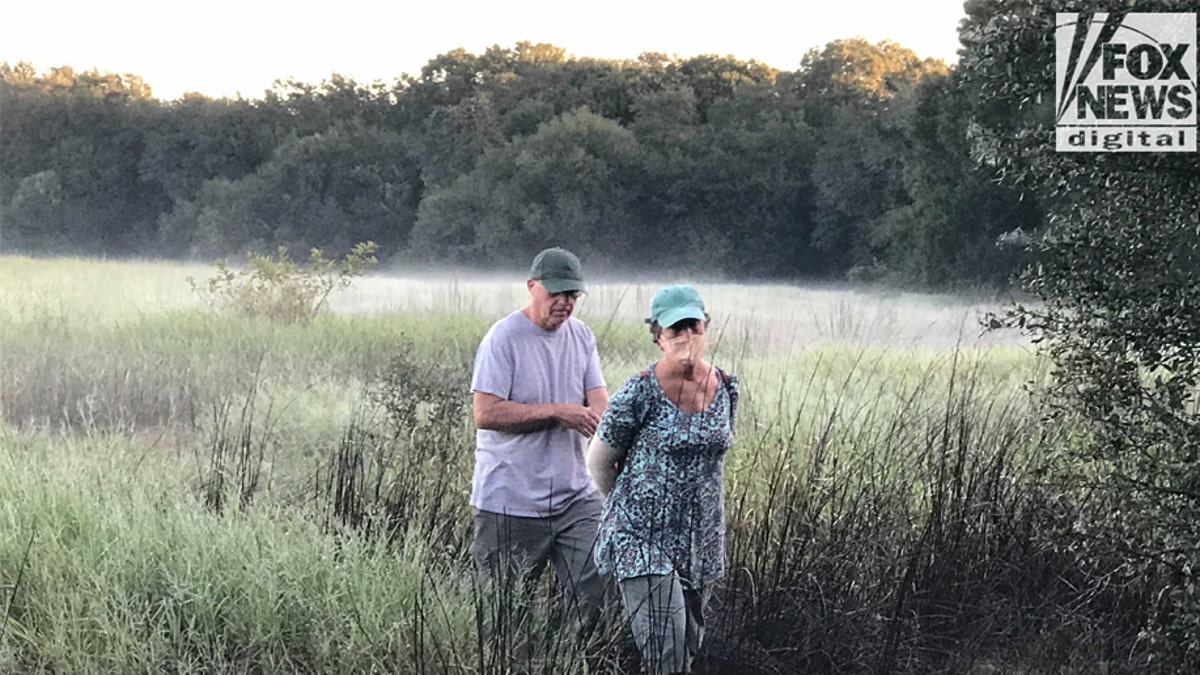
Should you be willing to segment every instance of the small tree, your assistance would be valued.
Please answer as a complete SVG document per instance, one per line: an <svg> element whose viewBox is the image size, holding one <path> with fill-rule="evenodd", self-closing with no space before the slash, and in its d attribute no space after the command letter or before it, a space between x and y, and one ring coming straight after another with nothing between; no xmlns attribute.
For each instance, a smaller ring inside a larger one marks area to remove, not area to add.
<svg viewBox="0 0 1200 675"><path fill-rule="evenodd" d="M320 249L312 248L307 266L292 261L285 247L280 247L274 255L249 253L246 268L234 272L224 260L216 263L216 274L203 284L189 278L193 290L215 308L251 318L262 317L286 323L310 323L326 306L329 295L336 289L349 287L354 277L361 275L364 269L377 263L375 243L367 241L357 244L342 260L326 259Z"/></svg>
<svg viewBox="0 0 1200 675"><path fill-rule="evenodd" d="M959 71L974 106L972 123L977 157L1014 183L1034 192L1051 206L1049 224L1035 239L1039 264L1026 275L1027 287L1042 303L1015 309L1011 319L1030 330L1055 365L1055 384L1047 399L1053 410L1074 422L1081 431L1055 467L1059 476L1069 478L1087 509L1070 545L1119 561L1118 576L1139 590L1146 621L1138 627L1161 671L1176 672L1200 660L1200 309L1200 163L1194 153L1056 153L1053 135L1055 12L1108 12L1108 22L1119 21L1125 12L1197 12L1200 0L1000 0L967 2L967 17L959 31L964 45Z"/></svg>

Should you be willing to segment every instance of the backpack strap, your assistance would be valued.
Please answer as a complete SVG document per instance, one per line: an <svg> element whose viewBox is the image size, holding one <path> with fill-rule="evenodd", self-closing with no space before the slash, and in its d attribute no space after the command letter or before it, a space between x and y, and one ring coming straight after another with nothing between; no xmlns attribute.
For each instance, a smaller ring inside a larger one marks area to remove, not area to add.
<svg viewBox="0 0 1200 675"><path fill-rule="evenodd" d="M730 374L718 367L716 367L717 372L719 375L724 386L729 387L733 381L733 377Z"/></svg>
<svg viewBox="0 0 1200 675"><path fill-rule="evenodd" d="M739 394L735 376L718 367L716 369L722 384L725 388L729 397L730 403L730 424L732 430L735 427Z"/></svg>

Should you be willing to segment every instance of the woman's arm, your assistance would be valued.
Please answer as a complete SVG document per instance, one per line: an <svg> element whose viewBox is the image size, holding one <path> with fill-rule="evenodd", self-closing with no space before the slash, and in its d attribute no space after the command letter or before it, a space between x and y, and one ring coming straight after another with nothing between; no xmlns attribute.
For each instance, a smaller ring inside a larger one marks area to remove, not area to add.
<svg viewBox="0 0 1200 675"><path fill-rule="evenodd" d="M609 400L601 388L588 391L588 406L604 407L604 413L596 434L591 440L585 454L587 469L598 489L606 496L613 489L627 453L631 452L642 423L644 405L639 402L643 373L630 377Z"/></svg>
<svg viewBox="0 0 1200 675"><path fill-rule="evenodd" d="M619 472L618 465L624 458L620 452L602 440L599 435L592 437L587 449L586 458L587 469L597 487L603 495L608 495L614 487Z"/></svg>

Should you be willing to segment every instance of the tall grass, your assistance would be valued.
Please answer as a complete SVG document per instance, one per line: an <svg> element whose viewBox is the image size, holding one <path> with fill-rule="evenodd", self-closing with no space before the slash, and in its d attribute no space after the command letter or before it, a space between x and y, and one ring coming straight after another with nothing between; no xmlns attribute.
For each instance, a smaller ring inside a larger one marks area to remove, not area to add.
<svg viewBox="0 0 1200 675"><path fill-rule="evenodd" d="M466 389L474 347L489 321L517 307L520 297L489 301L464 284L410 286L438 303L385 314L367 306L295 327L209 314L162 288L163 306L123 307L96 301L61 277L95 265L122 279L103 288L110 296L137 297L147 285L187 284L176 268L102 263L17 260L25 292L0 295L0 411L0 626L0 672L264 672L543 673L627 672L638 663L619 616L597 633L579 636L559 614L551 583L479 586L468 561L473 433ZM1136 650L1137 593L1108 582L1105 571L1062 545L1057 535L1071 528L1074 501L1041 477L1048 448L1064 442L1070 431L1045 423L1022 387L1042 376L1039 363L1019 342L980 344L960 324L922 342L911 329L933 300L914 309L842 295L832 314L803 304L796 289L730 287L706 293L719 324L711 346L718 364L740 374L745 392L737 438L727 460L728 576L715 590L703 672L1133 672L1143 665ZM599 286L586 298L611 389L656 357L640 317L642 286ZM806 321L827 335L795 345ZM738 309L723 323L721 303Z"/></svg>
<svg viewBox="0 0 1200 675"><path fill-rule="evenodd" d="M8 571L23 562L8 557L10 539L33 540L10 614L9 643L17 652L9 668L34 672L416 672L416 664L469 652L473 613L467 601L472 590L463 576L440 573L447 564L418 537L410 537L395 554L388 554L350 537L334 542L301 511L260 508L215 514L205 508L169 461L145 457L129 444L96 437L79 439L8 439L0 459L5 529L0 568ZM407 640L417 623L437 636L422 647ZM438 608L437 614L417 613L421 602Z"/></svg>
<svg viewBox="0 0 1200 675"><path fill-rule="evenodd" d="M817 399L814 427L800 422L759 438L754 464L735 473L731 496L731 558L743 564L731 578L725 600L735 626L728 639L749 644L775 661L817 672L907 672L942 663L960 653L991 654L1013 628L1000 611L1023 602L1010 591L1031 585L1022 575L1031 549L1030 520L1038 520L1037 489L1027 468L1040 449L1040 433L1016 400L980 395L978 371L951 371L947 383L934 387L932 376L901 392L902 406L882 412L875 408L850 409L841 400Z"/></svg>

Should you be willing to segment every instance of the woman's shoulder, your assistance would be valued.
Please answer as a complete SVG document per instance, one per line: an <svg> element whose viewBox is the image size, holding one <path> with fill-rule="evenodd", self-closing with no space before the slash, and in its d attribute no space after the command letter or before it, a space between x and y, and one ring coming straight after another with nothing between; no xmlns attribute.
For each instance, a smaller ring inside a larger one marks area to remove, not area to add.
<svg viewBox="0 0 1200 675"><path fill-rule="evenodd" d="M651 383L654 377L653 370L655 364L651 364L645 368L636 372L627 378L625 385L630 386L642 386Z"/></svg>
<svg viewBox="0 0 1200 675"><path fill-rule="evenodd" d="M653 383L653 365L636 372L628 377L621 386L617 393L634 398L643 398L652 391L651 387Z"/></svg>
<svg viewBox="0 0 1200 675"><path fill-rule="evenodd" d="M738 377L734 374L723 369L718 366L714 366L719 380L723 384L728 387L736 389L738 384Z"/></svg>

